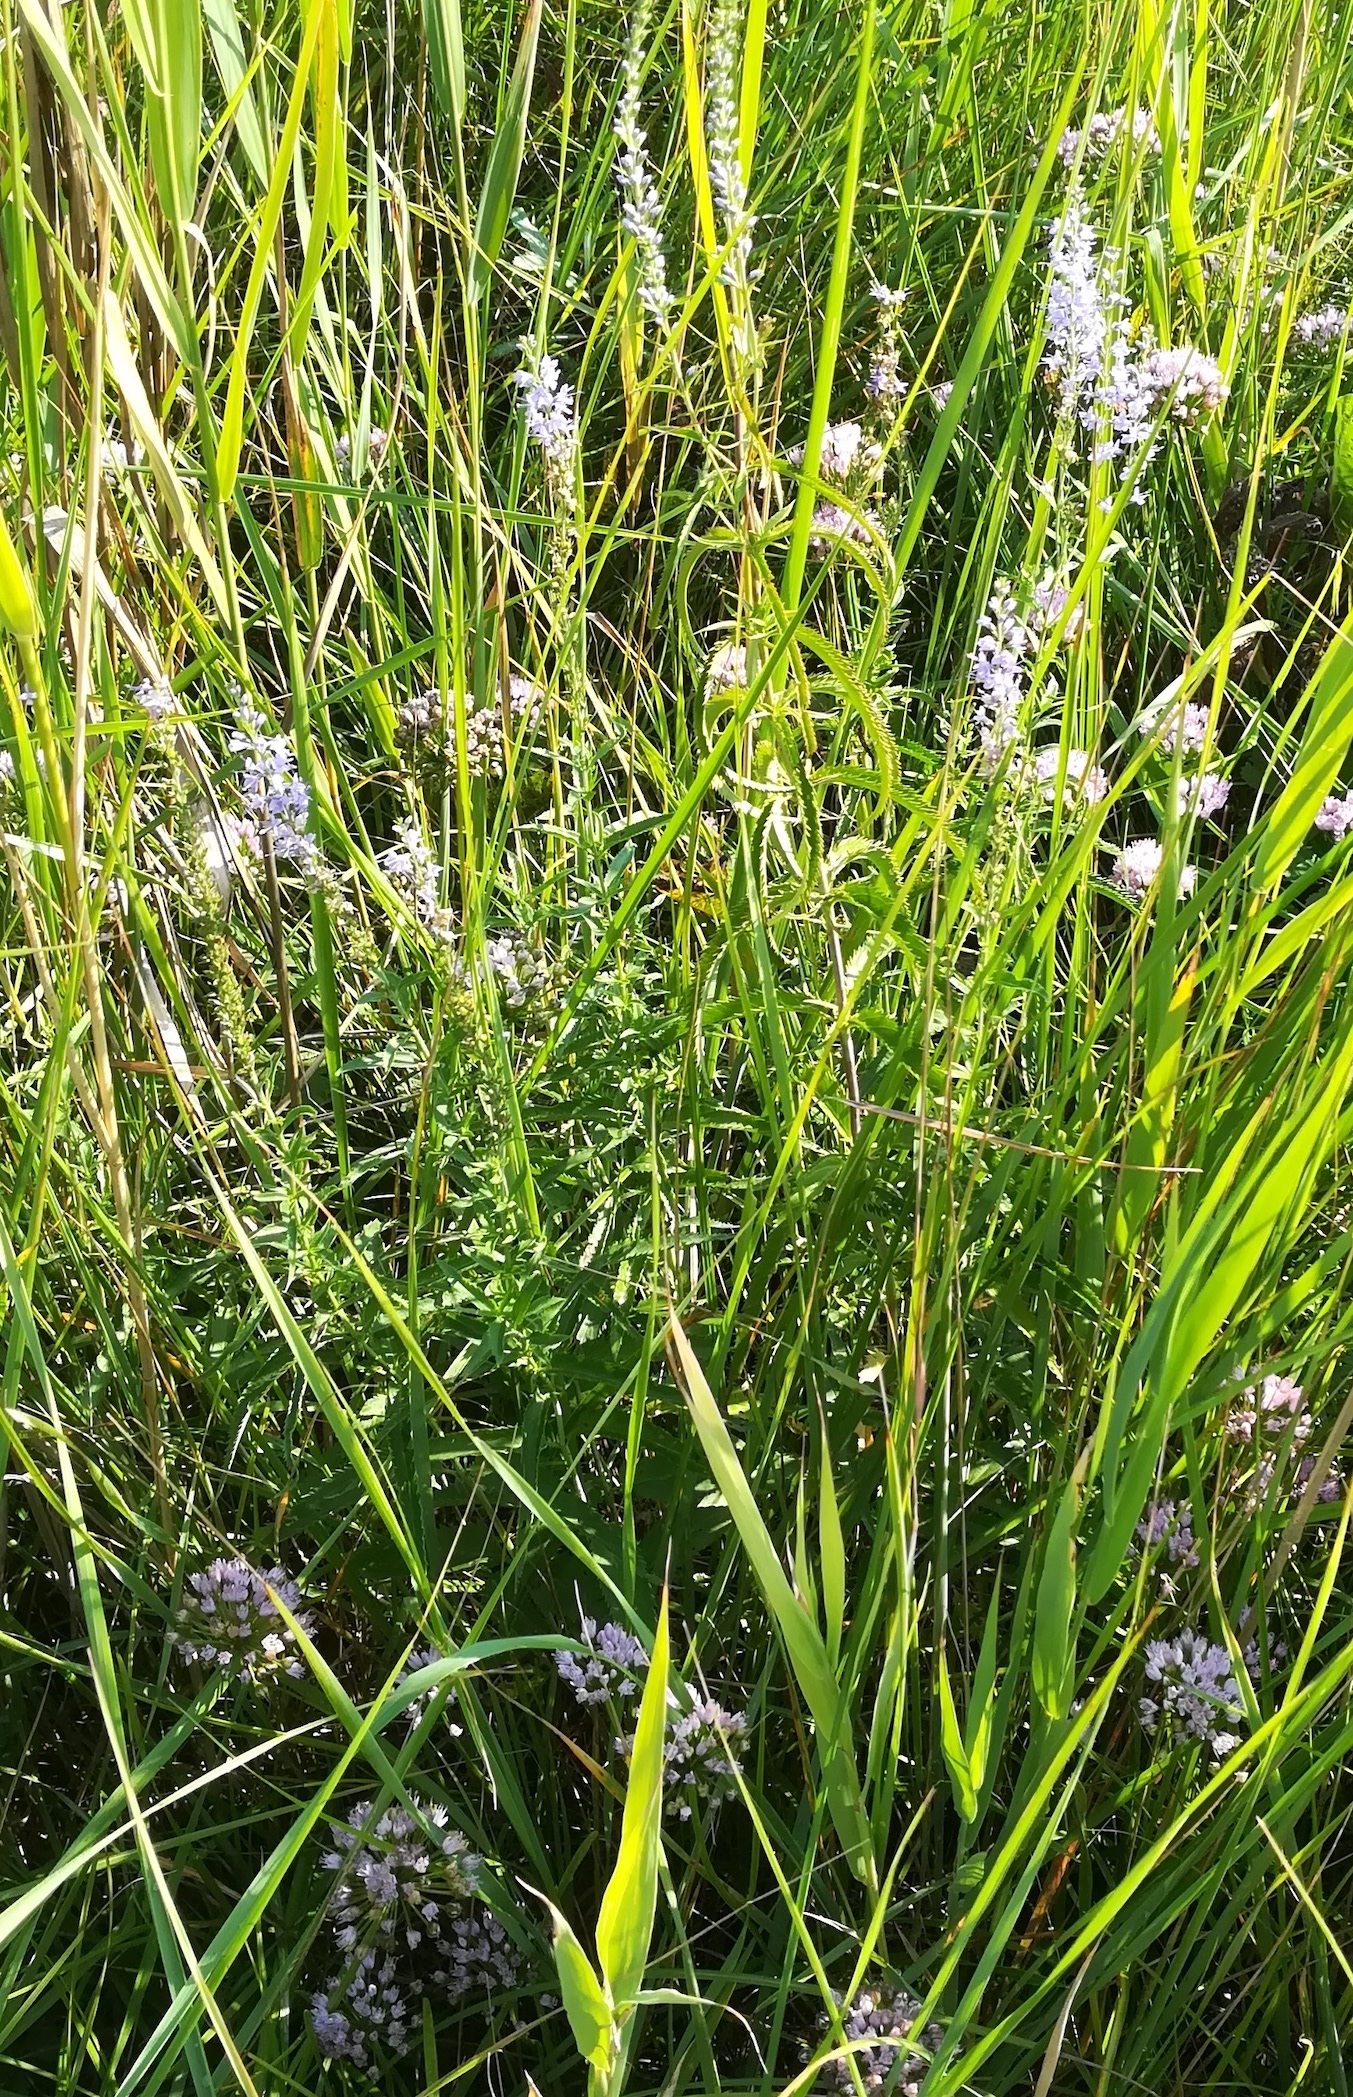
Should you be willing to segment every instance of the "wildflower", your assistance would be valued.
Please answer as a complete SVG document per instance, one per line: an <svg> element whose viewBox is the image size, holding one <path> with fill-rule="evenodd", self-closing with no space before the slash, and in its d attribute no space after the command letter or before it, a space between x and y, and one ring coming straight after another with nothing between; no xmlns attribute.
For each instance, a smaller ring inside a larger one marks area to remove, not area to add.
<svg viewBox="0 0 1353 2097"><path fill-rule="evenodd" d="M731 1713L709 1698L694 1698L689 1710L669 1715L664 1742L664 1783L669 1792L686 1794L677 1807L679 1818L690 1819L694 1803L716 1804L737 1794L736 1774L740 1766L739 1757L749 1734L749 1722L746 1713Z"/></svg>
<svg viewBox="0 0 1353 2097"><path fill-rule="evenodd" d="M907 386L901 372L901 345L899 339L899 315L909 296L908 291L875 282L871 287L871 295L880 312L880 337L872 355L865 386L868 397L880 410L896 409L905 397Z"/></svg>
<svg viewBox="0 0 1353 2097"><path fill-rule="evenodd" d="M1257 1635L1250 1635L1242 1651L1242 1661L1246 1672L1252 1679L1263 1674L1266 1659L1269 1670L1279 1666L1287 1659L1287 1645L1281 1641L1274 1641L1271 1635L1271 1617L1266 1613L1264 1638L1262 1642ZM1245 1637L1250 1630L1253 1612L1248 1609L1242 1613L1238 1627L1238 1637Z"/></svg>
<svg viewBox="0 0 1353 2097"><path fill-rule="evenodd" d="M544 989L548 980L548 971L544 961L521 935L512 932L490 936L485 942L485 957L492 974L497 978L504 1003L512 1010L520 1009L536 994Z"/></svg>
<svg viewBox="0 0 1353 2097"><path fill-rule="evenodd" d="M1229 1408L1226 1421L1226 1433L1229 1439L1253 1442L1264 1437L1279 1438L1291 1431L1294 1446L1299 1446L1308 1439L1313 1423L1311 1414L1302 1407L1303 1388L1289 1377L1270 1373L1257 1390L1249 1386L1241 1393L1245 1403Z"/></svg>
<svg viewBox="0 0 1353 2097"><path fill-rule="evenodd" d="M310 794L297 770L295 754L286 736L269 734L264 716L246 704L239 713L240 726L229 739L229 751L243 759L242 791L248 822L246 841L260 850L264 841L270 842L275 860L296 862L305 872L313 871L317 856L315 841L309 833Z"/></svg>
<svg viewBox="0 0 1353 2097"><path fill-rule="evenodd" d="M1350 314L1330 302L1316 310L1301 315L1296 319L1294 331L1299 342L1308 347L1326 348L1341 339L1349 325Z"/></svg>
<svg viewBox="0 0 1353 2097"><path fill-rule="evenodd" d="M1107 796L1110 782L1104 768L1091 763L1088 752L1073 748L1066 751L1063 794L1064 805L1071 807L1079 800L1088 805L1097 805ZM1053 745L1036 751L1034 759L1034 776L1048 802L1055 798L1057 779L1062 770L1060 746Z"/></svg>
<svg viewBox="0 0 1353 2097"><path fill-rule="evenodd" d="M430 1646L412 1651L395 1679L394 1690L398 1691L419 1671L445 1657L437 1648ZM402 1715L410 1732L417 1729L432 1700L441 1692L434 1687L411 1701ZM453 1736L459 1736L463 1730L460 1726L449 1721L449 1709L457 1701L454 1687L442 1685L446 1692L446 1701L443 1715Z"/></svg>
<svg viewBox="0 0 1353 2097"><path fill-rule="evenodd" d="M710 186L723 223L723 235L729 251L722 270L723 281L730 286L746 288L750 274L751 238L756 218L750 213L741 161L738 76L742 41L740 11L735 0L716 0L710 23L706 72L706 119Z"/></svg>
<svg viewBox="0 0 1353 2097"><path fill-rule="evenodd" d="M1070 596L1069 588L1046 574L1033 588L1029 624L1031 632L1036 632L1041 642L1066 614ZM1074 645L1084 628L1084 605L1077 602L1066 618L1061 637L1063 647Z"/></svg>
<svg viewBox="0 0 1353 2097"><path fill-rule="evenodd" d="M1209 771L1192 777L1184 776L1179 779L1176 790L1176 810L1181 817L1191 813L1203 820L1211 819L1223 809L1229 796L1230 782L1220 775Z"/></svg>
<svg viewBox="0 0 1353 2097"><path fill-rule="evenodd" d="M243 1557L221 1558L188 1577L172 1638L186 1662L231 1670L245 1683L263 1681L283 1673L296 1679L305 1673L293 1633L268 1591L269 1587L308 1636L313 1630L313 1617L303 1609L300 1588L276 1567L257 1571Z"/></svg>
<svg viewBox="0 0 1353 2097"><path fill-rule="evenodd" d="M374 426L368 431L367 446L367 462L371 471L378 471L384 459L389 443L389 432L382 427ZM339 473L345 477L351 476L353 461L353 440L345 433L339 436L335 445L335 461Z"/></svg>
<svg viewBox="0 0 1353 2097"><path fill-rule="evenodd" d="M1139 839L1128 843L1115 860L1110 879L1130 901L1140 901L1152 887L1159 876L1164 856L1163 847L1157 839ZM1196 885L1197 868L1186 864L1178 871L1178 892L1182 897L1192 894Z"/></svg>
<svg viewBox="0 0 1353 2097"><path fill-rule="evenodd" d="M840 2005L842 2032L852 2049L848 2057L829 2060L821 2071L825 2080L848 2096L856 2089L854 2070L870 2095L887 2090L894 2097L917 2097L928 2071L930 2059L943 2041L943 2030L938 2024L931 2023L913 2039L910 2035L921 2014L921 2004L904 1989L864 1989L848 2004Z"/></svg>
<svg viewBox="0 0 1353 2097"><path fill-rule="evenodd" d="M1238 1743L1238 1735L1229 1729L1243 1718L1243 1708L1228 1651L1187 1628L1176 1639L1148 1641L1145 1670L1148 1682L1158 1686L1158 1694L1143 1696L1138 1704L1143 1723L1153 1730L1164 1719L1186 1737L1205 1743L1217 1760L1224 1758Z"/></svg>
<svg viewBox="0 0 1353 2097"><path fill-rule="evenodd" d="M391 1957L369 1949L358 1960L350 1981L339 1977L311 1998L311 2024L319 2051L326 2059L344 2061L367 2072L372 2081L378 2080L378 2049L396 2058L407 2052L414 2038L413 2009Z"/></svg>
<svg viewBox="0 0 1353 2097"><path fill-rule="evenodd" d="M1145 1550L1164 1545L1171 1565L1185 1569L1195 1568L1199 1561L1193 1530L1193 1512L1190 1502L1166 1499L1151 1502L1142 1521L1138 1523L1135 1533Z"/></svg>
<svg viewBox="0 0 1353 2097"><path fill-rule="evenodd" d="M744 690L747 683L747 652L746 647L735 643L724 643L709 656L705 673L705 693L711 695L730 690Z"/></svg>
<svg viewBox="0 0 1353 2097"><path fill-rule="evenodd" d="M640 81L648 8L645 0L636 11L623 63L615 132L620 149L617 161L617 179L621 197L623 230L635 241L639 300L661 325L667 324L673 301L667 282L660 228L661 204L648 162L645 133L640 122Z"/></svg>
<svg viewBox="0 0 1353 2097"><path fill-rule="evenodd" d="M872 544L873 532L878 530L878 520L867 512L860 514L832 501L825 501L817 506L812 516L810 542L815 551L829 552L835 544L846 541L865 546Z"/></svg>
<svg viewBox="0 0 1353 2097"><path fill-rule="evenodd" d="M397 828L395 842L380 855L380 868L415 914L431 929L442 930L445 914L439 901L440 868L436 856L425 841L417 819L410 817Z"/></svg>
<svg viewBox="0 0 1353 2097"><path fill-rule="evenodd" d="M144 677L134 688L132 698L145 712L151 720L160 720L173 711L175 702L173 692L167 681L160 675Z"/></svg>
<svg viewBox="0 0 1353 2097"><path fill-rule="evenodd" d="M571 475L577 447L576 409L573 389L563 378L556 358L545 353L534 366L526 363L515 375L515 382L522 390L523 415L528 435L539 445L552 483L561 484Z"/></svg>
<svg viewBox="0 0 1353 2097"><path fill-rule="evenodd" d="M563 1648L555 1654L557 1671L583 1706L596 1706L617 1696L633 1698L648 1667L648 1653L640 1640L615 1622L598 1626L594 1618L582 1617L582 1643L589 1649L585 1660Z"/></svg>
<svg viewBox="0 0 1353 2097"><path fill-rule="evenodd" d="M1315 1496L1317 1503L1330 1503L1341 1499L1344 1489L1344 1481L1338 1467L1333 1467L1321 1482ZM1305 1491L1315 1470L1316 1458L1311 1455L1305 1455L1299 1461L1294 1475L1293 1498L1299 1498Z"/></svg>
<svg viewBox="0 0 1353 2097"><path fill-rule="evenodd" d="M931 400L936 409L941 413L947 408L953 389L953 382L946 380L938 383L931 388Z"/></svg>
<svg viewBox="0 0 1353 2097"><path fill-rule="evenodd" d="M520 1964L506 1930L492 1912L478 1905L470 1914L454 1916L443 1932L439 1948L447 1963L436 1971L433 1978L452 2002L469 1996L492 1995L495 1989L510 1989L518 1983Z"/></svg>
<svg viewBox="0 0 1353 2097"><path fill-rule="evenodd" d="M140 442L134 439L130 446L122 439L110 438L104 446L104 457L109 467L116 472L124 473L140 464L143 454Z"/></svg>
<svg viewBox="0 0 1353 2097"><path fill-rule="evenodd" d="M819 457L818 472L823 479L847 485L857 464L870 481L876 477L882 456L878 447L865 441L863 429L858 422L850 421L826 426L823 435ZM805 455L805 446L796 446L786 454L791 465L802 466Z"/></svg>
<svg viewBox="0 0 1353 2097"><path fill-rule="evenodd" d="M1057 389L1060 411L1067 419L1083 419L1099 385L1110 328L1110 313L1100 285L1094 232L1085 215L1084 202L1078 190L1071 191L1062 214L1052 225L1049 244L1050 271L1043 370Z"/></svg>
<svg viewBox="0 0 1353 2097"><path fill-rule="evenodd" d="M1019 733L1018 714L1024 691L1024 662L1030 648L1030 631L1019 615L1012 589L1004 578L996 578L987 606L979 618L978 635L971 663L971 681L976 697L974 716L987 768L994 769Z"/></svg>
<svg viewBox="0 0 1353 2097"><path fill-rule="evenodd" d="M1083 132L1072 128L1065 129L1059 141L1058 153L1063 165L1070 167L1075 162L1083 141L1086 159L1102 160L1118 147L1129 127L1129 115L1125 107L1111 112L1099 112L1091 116ZM1161 148L1161 140L1150 110L1138 108L1131 113L1130 125L1132 145L1135 152L1144 147L1148 153L1159 155Z"/></svg>
<svg viewBox="0 0 1353 2097"><path fill-rule="evenodd" d="M1326 797L1314 819L1314 827L1324 833L1331 835L1336 842L1341 842L1349 829L1353 827L1353 790L1343 797L1333 793Z"/></svg>
<svg viewBox="0 0 1353 2097"><path fill-rule="evenodd" d="M1144 736L1159 732L1162 749L1171 754L1178 748L1184 753L1195 754L1202 751L1207 741L1210 716L1207 706L1185 701L1182 705L1175 705L1163 713L1152 707L1141 721L1139 731Z"/></svg>
<svg viewBox="0 0 1353 2097"><path fill-rule="evenodd" d="M17 770L16 761L12 753L8 750L0 750L0 788L6 788L13 785L17 777Z"/></svg>
<svg viewBox="0 0 1353 2097"><path fill-rule="evenodd" d="M336 1941L345 1952L381 1939L387 1947L415 1949L427 1939L440 1940L447 1910L468 1900L476 1890L481 1861L458 1830L447 1831L447 1809L415 1798L411 1799L417 1818L398 1803L392 1803L372 1822L374 1800L355 1806L346 1824L330 1824L335 1847L322 1858L323 1867L338 1874L333 1907Z"/></svg>
<svg viewBox="0 0 1353 2097"><path fill-rule="evenodd" d="M1185 344L1171 348L1153 348L1144 358L1142 368L1144 387L1155 412L1168 405L1170 414L1176 422L1190 424L1215 411L1227 398L1229 389L1215 360L1204 352Z"/></svg>

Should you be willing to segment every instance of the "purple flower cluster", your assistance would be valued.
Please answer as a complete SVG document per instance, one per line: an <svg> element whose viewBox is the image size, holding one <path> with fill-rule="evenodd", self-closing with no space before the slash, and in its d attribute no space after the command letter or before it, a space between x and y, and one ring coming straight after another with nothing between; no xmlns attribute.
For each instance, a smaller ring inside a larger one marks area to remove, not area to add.
<svg viewBox="0 0 1353 2097"><path fill-rule="evenodd" d="M736 1776L749 1733L747 1714L730 1712L710 1698L695 1697L687 1711L669 1713L664 1740L664 1785L676 1802L678 1817L689 1820L696 1804L715 1806L737 1794Z"/></svg>
<svg viewBox="0 0 1353 2097"><path fill-rule="evenodd" d="M412 1651L395 1679L394 1690L400 1689L419 1671L445 1657L437 1648L430 1646ZM411 1701L403 1715L405 1723L411 1732L417 1728L432 1700L442 1693L442 1689L430 1689ZM462 1730L459 1725L449 1722L449 1710L457 1702L454 1688L443 1685L446 1695L443 1716L451 1733L458 1737Z"/></svg>
<svg viewBox="0 0 1353 2097"><path fill-rule="evenodd" d="M1243 1706L1227 1649L1188 1629L1171 1640L1152 1640L1147 1644L1145 1674L1154 1691L1140 1698L1139 1709L1143 1724L1154 1729L1165 1723L1173 1732L1206 1745L1215 1759L1222 1760L1238 1745L1240 1736L1232 1728L1243 1721Z"/></svg>
<svg viewBox="0 0 1353 2097"><path fill-rule="evenodd" d="M372 1938L416 1950L426 1937L440 1937L444 1910L470 1899L477 1889L480 1862L459 1830L448 1830L446 1808L413 1799L416 1815L394 1802L372 1821L373 1802L367 1801L354 1808L346 1824L330 1824L335 1846L322 1860L325 1868L338 1874L332 1910L338 1947L350 1953Z"/></svg>
<svg viewBox="0 0 1353 2097"><path fill-rule="evenodd" d="M270 843L275 860L294 862L306 874L314 870L317 857L316 843L309 831L310 792L298 773L294 750L286 736L269 734L264 716L247 705L241 707L238 728L229 739L228 750L242 759L242 791L247 822L246 839L261 854L264 842Z"/></svg>
<svg viewBox="0 0 1353 2097"><path fill-rule="evenodd" d="M411 1797L412 1812L396 1802L375 1816L373 1800L356 1807L345 1824L330 1825L335 1847L321 1860L337 1876L331 1918L343 1968L311 1998L311 2023L320 2052L330 2060L345 2060L378 2081L385 2059L399 2057L412 2044L416 2002L433 1990L450 2002L517 1983L519 1967L506 1931L494 1916L473 1906L481 1863L459 1831L449 1829L446 1809Z"/></svg>
<svg viewBox="0 0 1353 2097"><path fill-rule="evenodd" d="M891 2092L893 2097L918 2097L932 2057L944 2038L942 2028L933 2022L912 2037L922 2005L904 1989L891 1988L884 1990L864 1989L841 2009L842 2032L851 2049L848 2056L830 2059L822 2069L823 2078L848 2096L856 2089L855 2072L868 2093Z"/></svg>
<svg viewBox="0 0 1353 2097"><path fill-rule="evenodd" d="M172 1640L186 1662L231 1670L245 1683L259 1683L282 1674L298 1678L305 1674L294 1635L268 1590L282 1602L308 1636L313 1628L313 1618L302 1607L301 1589L276 1567L257 1571L244 1558L219 1558L187 1579Z"/></svg>
<svg viewBox="0 0 1353 2097"><path fill-rule="evenodd" d="M1336 842L1341 842L1353 824L1353 790L1345 796L1335 794L1327 795L1314 819L1314 828L1333 837Z"/></svg>
<svg viewBox="0 0 1353 2097"><path fill-rule="evenodd" d="M563 1648L555 1654L557 1671L582 1706L598 1706L618 1697L633 1698L637 1692L648 1667L649 1656L641 1641L614 1621L598 1626L594 1618L582 1617L582 1642L588 1649L585 1659Z"/></svg>
<svg viewBox="0 0 1353 2097"><path fill-rule="evenodd" d="M1193 1531L1193 1512L1190 1502L1165 1499L1151 1502L1144 1519L1137 1525L1136 1534L1146 1550L1164 1545L1171 1566L1186 1569L1194 1568L1200 1563Z"/></svg>

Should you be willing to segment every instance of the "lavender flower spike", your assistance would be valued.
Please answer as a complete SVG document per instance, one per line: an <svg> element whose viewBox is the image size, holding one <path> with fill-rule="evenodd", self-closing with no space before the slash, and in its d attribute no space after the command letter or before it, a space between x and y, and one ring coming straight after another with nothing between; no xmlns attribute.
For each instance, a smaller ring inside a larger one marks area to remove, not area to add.
<svg viewBox="0 0 1353 2097"><path fill-rule="evenodd" d="M647 0L642 0L633 22L622 68L622 80L615 129L618 144L617 179L621 196L623 229L636 243L639 301L661 326L669 321L672 304L660 231L661 204L648 161L645 133L640 122L640 81L648 16Z"/></svg>

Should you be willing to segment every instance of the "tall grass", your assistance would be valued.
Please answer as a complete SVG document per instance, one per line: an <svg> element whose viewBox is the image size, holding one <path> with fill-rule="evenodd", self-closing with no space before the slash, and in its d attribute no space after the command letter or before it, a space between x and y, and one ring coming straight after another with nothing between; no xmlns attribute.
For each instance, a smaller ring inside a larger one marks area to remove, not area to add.
<svg viewBox="0 0 1353 2097"><path fill-rule="evenodd" d="M396 1933L407 2015L371 2047L380 2088L627 2091L1340 2092L1353 2005L1353 1607L1347 1566L1353 906L1340 780L1353 730L1350 411L1342 390L1352 209L1346 5L656 6L645 12L355 0L2 0L3 1072L4 1478L0 1508L5 1780L0 2089L67 2093L306 2092L364 2081L320 2045L366 1939L336 1950L335 1826L368 1800L482 1856L477 1896L446 1908L499 1947L459 1990ZM1081 195L1107 321L1217 361L1216 398L1165 387L1118 458L1077 421L1049 339L1049 232ZM181 1643L213 1559L263 1570L283 1669L250 1678ZM583 1619L616 1623L653 1656L595 1705L574 1699L556 1654L593 1659ZM982 667L1006 586L1019 628L1017 718L993 717ZM1223 1690L1152 1717L1189 1635ZM530 435L556 359L560 437ZM691 1727L709 1762L702 1784L674 1782Z"/></svg>

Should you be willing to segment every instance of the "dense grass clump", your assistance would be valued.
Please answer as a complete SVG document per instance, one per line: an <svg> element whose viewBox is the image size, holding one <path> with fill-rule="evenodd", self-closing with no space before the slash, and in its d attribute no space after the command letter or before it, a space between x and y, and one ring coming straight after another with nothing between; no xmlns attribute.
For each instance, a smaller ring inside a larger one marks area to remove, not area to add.
<svg viewBox="0 0 1353 2097"><path fill-rule="evenodd" d="M0 1265L5 1293L0 2091L280 2096L329 2090L1086 2097L1347 2093L1353 1986L1352 1220L1346 1175L1353 1118L1353 388L1346 396L1353 178L1346 5L924 7L692 0L630 12L424 0L2 0L0 508Z"/></svg>

